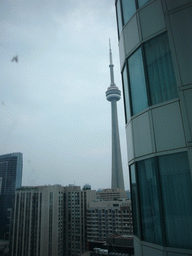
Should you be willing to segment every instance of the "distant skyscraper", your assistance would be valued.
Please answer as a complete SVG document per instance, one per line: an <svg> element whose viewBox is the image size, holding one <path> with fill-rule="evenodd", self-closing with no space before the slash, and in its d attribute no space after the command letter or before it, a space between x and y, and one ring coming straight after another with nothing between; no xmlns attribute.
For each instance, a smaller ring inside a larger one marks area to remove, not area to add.
<svg viewBox="0 0 192 256"><path fill-rule="evenodd" d="M111 46L109 43L109 52L110 66L109 64L110 69L110 73L111 83L106 92L106 96L107 100L111 102L111 107L112 127L112 176L111 189L120 188L124 191L124 183L122 165L119 134L118 122L117 111L117 103L116 103L121 97L121 93L117 86L115 85L114 80L114 74L113 70L114 64L113 66L112 57Z"/></svg>
<svg viewBox="0 0 192 256"><path fill-rule="evenodd" d="M22 178L22 154L20 153L10 153L12 154L1 155L0 158L0 239L7 239L9 238L9 234L10 220L12 213L12 209L14 201L15 194L15 190L21 186Z"/></svg>
<svg viewBox="0 0 192 256"><path fill-rule="evenodd" d="M0 195L10 195L15 194L15 189L21 187L22 177L22 154L20 153L10 153L12 154L1 155L0 158Z"/></svg>

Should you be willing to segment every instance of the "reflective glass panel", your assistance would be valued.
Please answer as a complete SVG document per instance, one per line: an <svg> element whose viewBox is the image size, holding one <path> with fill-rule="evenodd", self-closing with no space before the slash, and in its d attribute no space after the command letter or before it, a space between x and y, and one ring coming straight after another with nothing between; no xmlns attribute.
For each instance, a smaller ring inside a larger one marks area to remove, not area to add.
<svg viewBox="0 0 192 256"><path fill-rule="evenodd" d="M139 48L128 60L129 73L130 81L131 99L132 109L133 115L138 113L148 107L148 102L147 98L146 85L145 80L143 63L142 56L141 48Z"/></svg>
<svg viewBox="0 0 192 256"><path fill-rule="evenodd" d="M163 33L162 35L158 36L151 40L150 40L144 44L148 76L150 90L151 100L152 105L172 99L178 97L175 76L170 49L167 33Z"/></svg>
<svg viewBox="0 0 192 256"><path fill-rule="evenodd" d="M159 184L157 184L157 166L155 162L155 158L154 158L138 162L137 164L138 174L139 194L141 210L141 214L142 232L143 240L153 243L162 244L162 237L160 217L160 212L159 201L158 188Z"/></svg>
<svg viewBox="0 0 192 256"><path fill-rule="evenodd" d="M117 3L116 7L117 17L118 30L119 34L120 35L122 28L122 20L121 9L121 5L120 0L118 0Z"/></svg>
<svg viewBox="0 0 192 256"><path fill-rule="evenodd" d="M151 0L138 0L138 2L139 8L143 6L145 4Z"/></svg>
<svg viewBox="0 0 192 256"><path fill-rule="evenodd" d="M166 235L168 246L173 247L188 248L192 249L192 192L191 177L189 165L187 152L183 152L175 154L167 155L159 157L159 163L161 182L163 201L165 221Z"/></svg>
<svg viewBox="0 0 192 256"><path fill-rule="evenodd" d="M136 11L135 0L122 0L123 17L123 21L124 25L125 25Z"/></svg>
<svg viewBox="0 0 192 256"><path fill-rule="evenodd" d="M134 164L130 166L131 185L131 194L132 204L133 224L133 231L134 235L139 235L139 211L138 196L137 191L136 174L135 166Z"/></svg>
<svg viewBox="0 0 192 256"><path fill-rule="evenodd" d="M127 68L125 65L125 68L124 68L122 76L123 80L123 84L124 98L125 114L126 124L130 118L130 107L129 92L128 84L127 73Z"/></svg>

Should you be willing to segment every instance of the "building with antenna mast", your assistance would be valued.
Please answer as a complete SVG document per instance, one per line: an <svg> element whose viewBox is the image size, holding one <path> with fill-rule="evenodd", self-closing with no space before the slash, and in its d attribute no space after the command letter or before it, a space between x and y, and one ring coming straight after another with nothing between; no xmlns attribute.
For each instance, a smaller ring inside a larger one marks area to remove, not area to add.
<svg viewBox="0 0 192 256"><path fill-rule="evenodd" d="M110 66L109 64L110 72L110 78L111 82L106 92L106 96L107 100L111 102L111 108L112 128L112 173L111 188L113 189L120 188L124 191L124 184L123 173L121 155L120 145L119 132L118 124L117 109L117 101L120 100L121 96L121 92L116 85L114 81L114 74L113 67L114 67L112 59L112 55L110 39L109 40L109 54Z"/></svg>

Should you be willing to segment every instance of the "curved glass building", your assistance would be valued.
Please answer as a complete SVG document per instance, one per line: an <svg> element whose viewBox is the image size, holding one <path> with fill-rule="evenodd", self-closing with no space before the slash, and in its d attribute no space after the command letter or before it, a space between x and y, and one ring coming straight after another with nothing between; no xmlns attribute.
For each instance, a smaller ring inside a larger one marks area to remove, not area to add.
<svg viewBox="0 0 192 256"><path fill-rule="evenodd" d="M192 255L192 0L116 0L116 7L117 23L119 42L120 62L123 88L128 156L128 162L130 174L134 227L134 240L135 256L147 256L152 255L165 256L181 256Z"/></svg>

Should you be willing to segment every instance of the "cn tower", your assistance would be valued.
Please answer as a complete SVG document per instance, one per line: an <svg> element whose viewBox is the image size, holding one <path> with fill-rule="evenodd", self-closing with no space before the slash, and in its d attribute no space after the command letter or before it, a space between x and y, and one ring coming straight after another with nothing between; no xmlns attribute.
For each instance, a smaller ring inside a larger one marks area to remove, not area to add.
<svg viewBox="0 0 192 256"><path fill-rule="evenodd" d="M112 60L112 54L110 40L109 41L109 59L110 63L109 67L110 69L110 78L111 82L106 92L106 96L107 100L111 102L111 108L112 128L112 174L111 187L112 189L116 188L120 188L124 191L124 183L122 165L119 134L118 122L117 111L117 101L120 100L121 96L121 92L115 84L114 81L114 73L113 68L114 66Z"/></svg>

